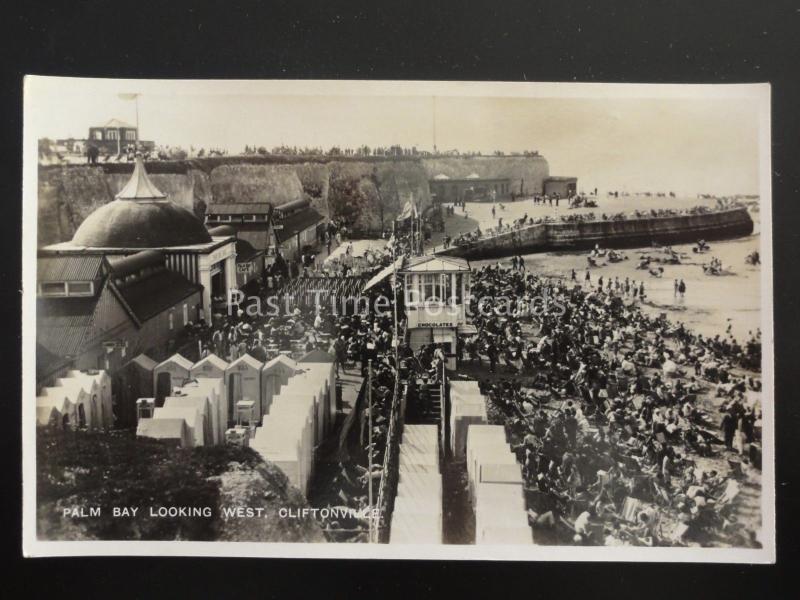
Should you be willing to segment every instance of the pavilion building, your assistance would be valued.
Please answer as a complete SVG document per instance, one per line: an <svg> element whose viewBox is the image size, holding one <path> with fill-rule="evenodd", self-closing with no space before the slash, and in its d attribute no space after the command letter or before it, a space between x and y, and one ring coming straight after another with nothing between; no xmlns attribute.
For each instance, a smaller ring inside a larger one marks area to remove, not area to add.
<svg viewBox="0 0 800 600"><path fill-rule="evenodd" d="M202 288L202 309L205 320L210 324L215 304L221 311L230 291L237 288L236 239L233 235L211 235L202 222L190 211L170 201L149 179L141 157L137 157L132 177L113 201L97 209L84 220L70 241L49 245L39 250L39 260L57 257L72 257L75 264L96 263L99 258L121 258L149 250L157 251L164 256L166 268L181 274L190 282ZM66 292L75 285L59 281L48 281L42 294Z"/></svg>

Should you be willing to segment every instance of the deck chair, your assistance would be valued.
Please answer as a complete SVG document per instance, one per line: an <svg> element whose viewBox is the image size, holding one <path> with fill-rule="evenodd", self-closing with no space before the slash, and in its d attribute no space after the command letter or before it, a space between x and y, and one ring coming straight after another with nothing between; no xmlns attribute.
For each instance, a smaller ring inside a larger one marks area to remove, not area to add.
<svg viewBox="0 0 800 600"><path fill-rule="evenodd" d="M717 506L719 507L731 504L733 500L737 497L741 489L739 483L733 479L728 479L726 486L722 493L717 499Z"/></svg>
<svg viewBox="0 0 800 600"><path fill-rule="evenodd" d="M624 520L631 523L636 523L636 517L642 504L638 499L629 496L625 498L620 516Z"/></svg>
<svg viewBox="0 0 800 600"><path fill-rule="evenodd" d="M676 522L673 528L665 536L665 540L672 544L683 545L684 543L683 539L689 528L689 524L681 522Z"/></svg>
<svg viewBox="0 0 800 600"><path fill-rule="evenodd" d="M728 458L727 461L730 468L731 476L738 478L743 477L742 462Z"/></svg>

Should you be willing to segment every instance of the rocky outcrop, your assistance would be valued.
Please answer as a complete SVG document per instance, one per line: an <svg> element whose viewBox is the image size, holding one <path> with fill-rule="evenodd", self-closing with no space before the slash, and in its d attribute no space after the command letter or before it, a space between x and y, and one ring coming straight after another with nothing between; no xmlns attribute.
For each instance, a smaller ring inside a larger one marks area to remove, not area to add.
<svg viewBox="0 0 800 600"><path fill-rule="evenodd" d="M413 197L423 212L431 203L428 180L441 173L453 178L465 178L474 172L482 177L509 178L512 190L541 191L542 179L548 176L548 166L543 157L408 158L290 157L248 157L209 158L148 163L146 167L154 184L174 202L203 216L207 206L213 203L271 202L276 206L301 198L308 198L316 209L326 217L342 219L356 232L374 232L387 227L401 211L407 199ZM133 169L133 163L95 165L39 166L38 240L39 246L70 240L79 224L98 207L112 201L127 181Z"/></svg>

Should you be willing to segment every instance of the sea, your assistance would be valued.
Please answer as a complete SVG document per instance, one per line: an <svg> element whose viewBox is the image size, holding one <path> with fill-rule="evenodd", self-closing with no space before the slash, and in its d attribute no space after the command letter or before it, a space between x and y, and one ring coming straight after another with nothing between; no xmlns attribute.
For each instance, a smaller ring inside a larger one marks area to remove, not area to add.
<svg viewBox="0 0 800 600"><path fill-rule="evenodd" d="M680 265L662 264L664 271L661 278L652 277L647 270L636 269L641 255L659 256L659 249L647 247L620 250L628 258L623 261L589 269L593 285L601 275L605 283L609 277L645 283L646 299L641 305L643 310L654 315L664 314L674 323L682 322L694 332L707 336L734 337L743 343L761 327L761 266L747 265L744 258L754 250L760 250L762 257L759 212L750 212L756 226L751 236L730 240L708 242L711 248L703 254L693 253L693 244L674 245L673 249L682 256ZM684 208L703 204L712 205L716 202L710 199L638 197L599 197L597 209L567 209L563 201L558 208L547 206L534 206L532 201L505 202L502 210L497 202L493 218L491 203L466 203L466 219L461 208L456 208L456 215L447 219L446 228L451 235L474 228L477 222L484 231L496 224L500 217L505 225L525 214L536 217L548 215L557 216L582 212L608 213L656 208ZM569 277L573 268L576 272L580 283L584 281L589 251L536 253L525 256L526 268L544 276ZM712 256L721 260L726 274L716 276L704 274L702 265L709 262ZM511 264L510 258L471 262L474 269L485 264ZM685 281L686 291L684 297L676 296L673 285L676 279Z"/></svg>

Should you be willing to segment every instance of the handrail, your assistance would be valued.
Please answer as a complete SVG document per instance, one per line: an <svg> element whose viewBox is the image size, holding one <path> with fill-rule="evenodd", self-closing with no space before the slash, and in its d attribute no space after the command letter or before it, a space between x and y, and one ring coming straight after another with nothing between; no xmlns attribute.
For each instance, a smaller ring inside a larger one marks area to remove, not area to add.
<svg viewBox="0 0 800 600"><path fill-rule="evenodd" d="M447 404L446 399L446 362L442 361L442 372L440 386L440 436L441 450L440 454L442 462L445 458L447 449L447 434L446 429L447 425L447 421L446 417L447 413L446 408Z"/></svg>
<svg viewBox="0 0 800 600"><path fill-rule="evenodd" d="M385 529L386 525L384 520L387 513L388 503L388 475L395 446L395 439L397 432L400 401L400 389L399 364L397 364L396 369L389 426L383 462L376 506L379 508L378 519L378 526L374 529L380 534ZM404 320L401 324L402 335L398 335L398 339L396 343L405 338L407 324Z"/></svg>

